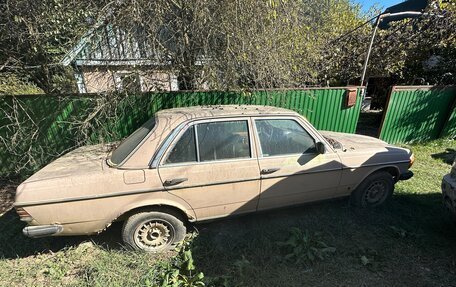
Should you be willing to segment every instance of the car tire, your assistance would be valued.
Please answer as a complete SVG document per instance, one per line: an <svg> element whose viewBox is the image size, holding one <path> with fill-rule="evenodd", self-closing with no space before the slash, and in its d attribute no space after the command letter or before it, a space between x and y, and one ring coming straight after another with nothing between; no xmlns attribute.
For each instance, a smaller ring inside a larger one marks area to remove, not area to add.
<svg viewBox="0 0 456 287"><path fill-rule="evenodd" d="M125 244L130 248L134 250L139 250L149 252L162 252L174 248L175 244L184 240L186 233L186 228L182 220L180 220L178 216L168 213L154 211L137 213L129 217L124 223L122 231L122 238Z"/></svg>
<svg viewBox="0 0 456 287"><path fill-rule="evenodd" d="M394 182L393 177L390 173L383 171L378 171L368 176L356 189L351 195L351 203L356 206L364 208L375 207L383 204L388 201L391 197L393 193L394 189Z"/></svg>

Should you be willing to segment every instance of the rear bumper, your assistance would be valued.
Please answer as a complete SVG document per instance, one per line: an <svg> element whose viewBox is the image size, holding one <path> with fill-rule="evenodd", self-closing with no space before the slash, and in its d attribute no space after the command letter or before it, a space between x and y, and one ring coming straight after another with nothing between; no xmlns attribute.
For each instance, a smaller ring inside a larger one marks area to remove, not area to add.
<svg viewBox="0 0 456 287"><path fill-rule="evenodd" d="M23 234L28 237L35 238L50 236L52 236L60 233L64 230L62 225L42 225L40 226L26 226L23 230Z"/></svg>
<svg viewBox="0 0 456 287"><path fill-rule="evenodd" d="M407 172L403 173L399 176L399 180L407 180L413 177L414 173L412 171L408 170Z"/></svg>

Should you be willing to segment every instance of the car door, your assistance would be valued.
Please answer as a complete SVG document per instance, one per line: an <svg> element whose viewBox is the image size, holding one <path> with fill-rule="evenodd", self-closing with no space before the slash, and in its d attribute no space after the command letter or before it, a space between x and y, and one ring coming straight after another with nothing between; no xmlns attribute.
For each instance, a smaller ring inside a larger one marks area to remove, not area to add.
<svg viewBox="0 0 456 287"><path fill-rule="evenodd" d="M164 186L171 193L182 198L190 204L194 210L198 220L214 218L239 213L255 211L257 206L260 189L260 173L252 135L252 126L249 117L242 118L214 119L194 122L189 124L169 147L159 166L159 173Z"/></svg>
<svg viewBox="0 0 456 287"><path fill-rule="evenodd" d="M258 210L273 208L312 201L331 197L336 195L340 180L342 166L338 155L325 143L325 153L321 154L317 151L316 143L322 141L315 131L298 118L288 117L259 117L254 119L254 123L259 150L259 163L261 174L261 192Z"/></svg>

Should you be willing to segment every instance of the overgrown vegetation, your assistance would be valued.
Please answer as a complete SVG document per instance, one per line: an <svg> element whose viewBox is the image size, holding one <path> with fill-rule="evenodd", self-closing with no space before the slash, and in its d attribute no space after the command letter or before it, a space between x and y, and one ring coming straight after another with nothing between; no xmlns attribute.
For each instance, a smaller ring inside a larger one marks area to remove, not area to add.
<svg viewBox="0 0 456 287"><path fill-rule="evenodd" d="M120 225L115 225L101 235L88 238L84 237L29 239L21 235L22 224L12 212L0 217L0 285L43 286L149 286L159 286L165 282L170 286L177 281L182 284L193 280L194 286L201 286L201 280L208 286L334 286L389 286L393 285L422 286L452 286L456 277L456 226L447 218L441 203L440 184L442 176L449 172L451 162L456 155L456 142L452 140L440 140L411 146L417 157L414 167L415 177L408 181L398 183L392 201L384 207L368 210L351 208L346 199L267 212L198 225L199 235L180 251L160 255L138 253L124 250L120 243ZM336 248L336 252L331 252L321 260L308 261L305 254L303 264L297 264L293 255L288 261L284 257L298 246L320 249L322 244ZM290 249L276 242L291 242Z"/></svg>
<svg viewBox="0 0 456 287"><path fill-rule="evenodd" d="M358 85L373 23L369 23L352 33L347 34L381 10L373 8L367 15L361 12L361 8L347 0L320 1L316 0L296 1L272 0L180 0L170 1L126 0L120 1L88 0L78 1L48 0L39 1L11 0L0 3L0 73L9 72L31 80L46 93L74 92L76 88L70 68L60 64L64 54L77 44L83 35L93 27L93 33L107 25L120 29L122 35L139 35L147 45L149 60L163 64L160 69L175 73L179 80L181 89L190 90L204 87L214 89L244 89L290 87L314 85L344 85L351 81ZM434 84L445 84L454 83L454 62L456 47L454 32L456 23L455 12L455 0L431 0L426 14L419 18L393 23L389 29L380 31L375 43L368 74L395 77L395 82L412 84L418 77Z"/></svg>
<svg viewBox="0 0 456 287"><path fill-rule="evenodd" d="M325 242L320 239L320 234L317 233L313 234L309 234L308 230L304 231L298 228L294 227L290 231L290 237L286 241L282 242L278 242L279 246L283 246L287 250L287 254L284 257L285 260L291 261L297 264L311 262L318 260L323 260L323 259L336 251L336 248L328 246Z"/></svg>
<svg viewBox="0 0 456 287"><path fill-rule="evenodd" d="M0 96L5 95L22 95L27 94L25 95L38 94L43 94L43 91L36 86L33 82L31 82L26 79L20 78L15 74L11 73L0 73Z"/></svg>

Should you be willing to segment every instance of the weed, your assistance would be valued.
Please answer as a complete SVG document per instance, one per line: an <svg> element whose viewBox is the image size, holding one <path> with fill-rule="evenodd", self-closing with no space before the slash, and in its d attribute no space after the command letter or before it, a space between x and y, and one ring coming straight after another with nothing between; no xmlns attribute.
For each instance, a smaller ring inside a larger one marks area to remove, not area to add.
<svg viewBox="0 0 456 287"><path fill-rule="evenodd" d="M323 260L323 259L336 251L336 248L328 246L327 244L319 239L319 234L317 233L310 235L308 231L293 227L290 231L290 237L284 242L278 242L279 245L284 247L288 253L285 255L285 259L293 261L296 263L301 263L312 262L316 260Z"/></svg>
<svg viewBox="0 0 456 287"><path fill-rule="evenodd" d="M196 271L196 267L194 263L192 252L190 248L193 235L192 237L188 238L178 245L177 248L178 254L168 262L163 263L156 268L152 269L145 281L145 286L150 287L154 286L169 287L190 287L205 286L203 281L204 277L204 273Z"/></svg>

